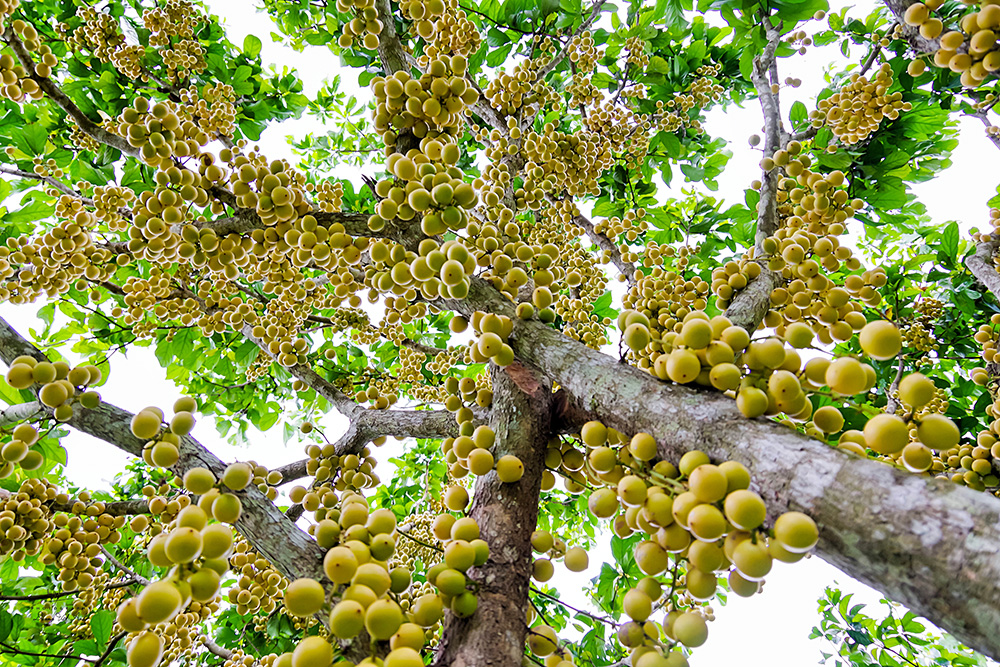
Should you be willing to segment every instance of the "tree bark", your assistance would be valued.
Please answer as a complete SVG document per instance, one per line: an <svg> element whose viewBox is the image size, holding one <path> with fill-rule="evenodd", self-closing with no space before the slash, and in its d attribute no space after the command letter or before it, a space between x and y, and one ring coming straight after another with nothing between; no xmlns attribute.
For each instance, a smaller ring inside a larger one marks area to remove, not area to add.
<svg viewBox="0 0 1000 667"><path fill-rule="evenodd" d="M994 263L993 256L997 249L999 243L995 241L978 244L974 253L966 258L965 262L966 266L982 285L992 293L996 299L1000 299L1000 276Z"/></svg>
<svg viewBox="0 0 1000 667"><path fill-rule="evenodd" d="M518 667L522 664L527 628L525 615L532 564L530 537L536 526L540 488L547 442L551 434L552 396L551 385L528 368L516 362L503 370L491 364L494 394L491 425L496 434L496 458L509 454L519 457L524 465L524 475L518 483L502 484L494 471L478 479L470 514L480 526L481 536L490 546L490 557L485 565L470 570L470 577L480 583L477 613L470 618L460 619L448 613L439 650L433 664L438 667Z"/></svg>

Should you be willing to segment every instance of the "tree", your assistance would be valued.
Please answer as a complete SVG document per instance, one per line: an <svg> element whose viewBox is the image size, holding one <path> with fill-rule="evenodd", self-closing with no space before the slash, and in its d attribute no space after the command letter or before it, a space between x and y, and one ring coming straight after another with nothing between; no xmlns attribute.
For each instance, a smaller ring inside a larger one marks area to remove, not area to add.
<svg viewBox="0 0 1000 667"><path fill-rule="evenodd" d="M852 595L843 595L839 590L828 588L818 602L822 620L813 630L812 637L823 637L837 646L837 653L823 653L825 664L844 665L912 665L929 664L952 665L989 665L985 657L964 647L950 635L937 636L909 611L897 616L894 612L898 606L885 598L880 601L887 606L885 617L878 619L866 615L864 604L852 604ZM845 658L850 662L841 662L840 657Z"/></svg>
<svg viewBox="0 0 1000 667"><path fill-rule="evenodd" d="M1 321L3 464L1 652L18 662L87 660L147 667L185 656L253 665L447 665L686 664L685 652L705 642L711 602L722 590L752 597L775 561L793 562L812 551L988 655L1000 656L1000 517L995 355L1000 287L990 232L962 240L958 224L930 220L907 188L943 169L956 142L952 113L975 114L1000 146L990 115L1000 10L891 0L862 21L817 1L764 3L524 3L264 1L285 41L352 66L373 97L361 103L330 86L309 99L294 74L262 71L260 37L232 45L216 19L189 1L2 2L4 193L0 297L12 304L43 303L35 341ZM731 153L701 126L706 110L752 99L762 107L761 174L737 205L701 193L668 198L652 182L683 176L712 190ZM132 414L103 401L98 391L117 351L148 344L189 398ZM238 441L250 425L308 441L307 458L272 471L246 461L226 464L195 439L195 413L216 416L221 431ZM60 465L59 439L70 429L88 433L136 456L136 464L110 495L75 489ZM817 44L866 46L864 61L834 74L812 111L797 102L783 119L781 62ZM614 560L593 583L594 613L569 607L546 584L556 566L584 570L600 519L611 519ZM301 164L270 159L253 145L267 124L306 112L330 121L330 134L297 141ZM373 450L390 436L413 440L392 479L381 480ZM329 441L316 420L332 410L351 420L344 435ZM330 175L346 164L364 167L362 183ZM585 631L578 643L557 638L570 619ZM279 510L277 486L293 483L290 508ZM61 348L85 358L71 367Z"/></svg>

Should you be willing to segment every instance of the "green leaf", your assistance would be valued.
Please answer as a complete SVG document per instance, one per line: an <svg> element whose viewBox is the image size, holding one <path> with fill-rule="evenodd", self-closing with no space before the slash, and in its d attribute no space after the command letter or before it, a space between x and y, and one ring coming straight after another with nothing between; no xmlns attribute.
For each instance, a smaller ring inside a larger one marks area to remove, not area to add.
<svg viewBox="0 0 1000 667"><path fill-rule="evenodd" d="M947 257L956 257L958 253L959 235L960 234L957 222L951 221L945 228L942 233L942 238L940 251Z"/></svg>
<svg viewBox="0 0 1000 667"><path fill-rule="evenodd" d="M260 53L262 48L262 41L257 37L249 33L244 40L243 47L243 51L248 57L253 58L257 57Z"/></svg>
<svg viewBox="0 0 1000 667"><path fill-rule="evenodd" d="M114 621L114 613L108 610L103 609L96 612L91 618L90 625L99 649L103 650L107 643L110 637Z"/></svg>
<svg viewBox="0 0 1000 667"><path fill-rule="evenodd" d="M5 641L9 636L13 627L13 620L10 614L5 610L7 609L0 608L0 641Z"/></svg>
<svg viewBox="0 0 1000 667"><path fill-rule="evenodd" d="M796 101L791 107L789 111L789 118L792 126L797 128L802 126L808 120L808 112L806 106L800 101Z"/></svg>
<svg viewBox="0 0 1000 667"><path fill-rule="evenodd" d="M31 156L43 154L48 135L44 127L39 123L25 124L20 128L18 132L13 132L13 139L17 148L27 155Z"/></svg>
<svg viewBox="0 0 1000 667"><path fill-rule="evenodd" d="M510 42L511 40L508 35L494 27L491 27L487 33L487 44L492 47L498 47Z"/></svg>

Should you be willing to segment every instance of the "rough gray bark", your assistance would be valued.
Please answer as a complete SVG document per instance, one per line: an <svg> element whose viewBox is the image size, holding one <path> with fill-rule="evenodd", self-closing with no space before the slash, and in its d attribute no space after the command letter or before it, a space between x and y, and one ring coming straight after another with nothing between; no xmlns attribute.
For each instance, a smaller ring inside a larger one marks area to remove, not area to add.
<svg viewBox="0 0 1000 667"><path fill-rule="evenodd" d="M761 273L734 297L724 314L734 325L741 326L751 334L756 330L763 320L770 306L770 295L773 290L782 285L783 280L780 274L762 267Z"/></svg>
<svg viewBox="0 0 1000 667"><path fill-rule="evenodd" d="M996 241L978 244L974 253L966 258L965 262L966 266L982 285L988 289L996 298L1000 300L1000 276L994 263L993 256L1000 244Z"/></svg>
<svg viewBox="0 0 1000 667"><path fill-rule="evenodd" d="M490 545L490 558L486 564L470 571L471 578L481 583L478 593L478 611L469 619L459 619L448 612L439 649L433 664L439 667L518 667L522 665L527 628L525 619L532 562L530 537L536 526L540 488L547 441L551 433L552 397L551 386L529 369L516 362L504 370L491 365L494 396L491 425L496 434L496 458L512 453L524 463L524 475L518 483L500 484L495 471L477 480L470 514L479 524L482 538Z"/></svg>
<svg viewBox="0 0 1000 667"><path fill-rule="evenodd" d="M32 401L27 403L13 405L3 410L0 410L0 428L7 428L15 425L20 422L28 419L40 413L48 411L49 410L38 401Z"/></svg>

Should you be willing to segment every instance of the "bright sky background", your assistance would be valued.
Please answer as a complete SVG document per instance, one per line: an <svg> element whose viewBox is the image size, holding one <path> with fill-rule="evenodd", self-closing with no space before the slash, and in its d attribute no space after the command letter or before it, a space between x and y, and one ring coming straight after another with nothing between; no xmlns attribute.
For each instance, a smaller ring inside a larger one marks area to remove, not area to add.
<svg viewBox="0 0 1000 667"><path fill-rule="evenodd" d="M696 651L690 663L695 667L712 667L747 663L749 650L766 652L766 662L784 667L815 664L825 646L807 636L817 620L816 601L826 586L836 582L846 592L855 593L857 601L870 603L869 613L875 614L879 594L814 557L794 565L777 564L761 594L750 600L733 597L728 607L716 607L717 620L710 625L709 643ZM914 189L939 225L957 219L965 233L973 226L984 227L988 219L987 201L996 191L995 179L981 177L982 165L996 163L996 148L984 138L983 126L977 119L961 119L962 142L953 155L954 166L938 178ZM244 0L206 0L212 12L222 17L232 43L241 44L245 35L254 33L263 40L263 62L296 69L304 81L306 94L314 94L325 80L341 71L336 56L318 46L301 54L272 42L269 36L274 29L268 16L250 11ZM164 372L148 348L132 348L125 359L114 357L110 377L102 392L104 399L133 412L152 404L168 409L180 392L164 378ZM709 135L727 138L734 155L720 179L720 194L731 204L743 200L744 190L759 174L759 153L747 149L747 137L760 130L762 119L757 101L750 101L745 109L712 110L705 125ZM75 481L87 488L107 488L114 475L124 469L128 459L121 451L76 431L63 441L69 455L68 474ZM192 433L225 461L251 458L271 468L303 457L300 443L281 444L281 423L264 434L251 429L249 448L232 447L220 439L207 419ZM782 107L785 114L796 99L813 108L816 93L826 84L818 74L832 61L840 68L847 64L835 46L811 49L806 56L780 60L781 75L802 78L801 88L782 90ZM295 159L286 143L286 135L303 136L306 132L323 133L322 125L310 117L269 127L259 143L269 157ZM606 546L591 553L591 569L586 575L570 575L559 565L555 582L567 600L579 606L586 604L580 590L585 580L596 575L602 560L611 558ZM36 308L0 304L0 313L23 334L40 325L34 314ZM366 99L368 92L357 87L356 71L342 71L342 89ZM332 439L345 427L345 419L333 413L320 421ZM383 460L399 450L400 445L391 442L376 455ZM871 7L867 2L857 5L850 15L862 19ZM347 168L338 174L360 183L360 170ZM665 194L679 194L679 173L671 189L661 188ZM851 57L857 64L864 55L857 47Z"/></svg>

